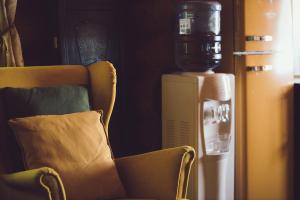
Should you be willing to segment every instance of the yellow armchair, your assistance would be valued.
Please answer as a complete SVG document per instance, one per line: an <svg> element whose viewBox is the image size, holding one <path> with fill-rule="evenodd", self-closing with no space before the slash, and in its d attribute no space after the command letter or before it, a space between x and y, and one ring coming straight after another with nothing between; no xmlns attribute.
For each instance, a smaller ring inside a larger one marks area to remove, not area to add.
<svg viewBox="0 0 300 200"><path fill-rule="evenodd" d="M128 199L135 199L178 200L182 200L186 198L189 174L191 166L195 156L194 148L187 146L161 150L149 153L121 158L115 160L120 177L128 194ZM89 87L92 101L92 109L97 110L102 109L104 112L103 119L106 130L108 134L108 127L114 104L116 91L116 72L112 64L108 62L98 62L87 67L79 65L59 66L23 67L0 68L0 88L9 87L29 88L34 87L40 87L64 85L85 85ZM66 200L68 195L65 192L62 181L57 173L52 169L46 166L42 168L8 174L5 169L10 162L5 159L3 149L0 149L0 190L0 200ZM5 139L0 131L0 140ZM0 122L1 123L7 123L1 120L5 120L0 117ZM2 108L0 107L0 112L3 112Z"/></svg>

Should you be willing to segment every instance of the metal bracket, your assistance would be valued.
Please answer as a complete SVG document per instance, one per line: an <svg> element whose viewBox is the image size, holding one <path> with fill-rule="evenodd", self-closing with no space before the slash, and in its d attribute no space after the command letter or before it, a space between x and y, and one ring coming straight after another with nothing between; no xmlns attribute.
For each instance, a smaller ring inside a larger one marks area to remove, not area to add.
<svg viewBox="0 0 300 200"><path fill-rule="evenodd" d="M248 35L250 36L246 36L246 41L262 41L269 42L273 41L273 37L270 35L265 35L261 36L255 35Z"/></svg>
<svg viewBox="0 0 300 200"><path fill-rule="evenodd" d="M249 72L257 72L270 71L274 68L273 67L272 65L263 65L261 66L246 66L246 70Z"/></svg>

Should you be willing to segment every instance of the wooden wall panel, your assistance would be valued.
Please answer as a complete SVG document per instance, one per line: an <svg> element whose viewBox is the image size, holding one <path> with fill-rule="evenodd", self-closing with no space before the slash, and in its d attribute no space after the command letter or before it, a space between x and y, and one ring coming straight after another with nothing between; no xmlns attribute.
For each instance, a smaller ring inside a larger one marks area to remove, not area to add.
<svg viewBox="0 0 300 200"><path fill-rule="evenodd" d="M114 7L116 7L115 3L117 2L114 0L83 0L85 1L79 0L66 0L66 2L69 6L68 5L67 9L72 11L73 10L110 10Z"/></svg>
<svg viewBox="0 0 300 200"><path fill-rule="evenodd" d="M124 150L128 154L133 154L156 150L161 148L161 75L166 72L175 67L174 58L173 25L174 15L174 0L151 0L129 0L121 3L121 20L123 54L124 76L125 85L124 98L121 102L125 104L124 120L127 120L126 133L123 134L122 138Z"/></svg>
<svg viewBox="0 0 300 200"><path fill-rule="evenodd" d="M299 137L300 129L300 123L298 123L300 120L300 104L299 106L300 98L300 84L298 83L294 85L294 129L294 157L293 155L294 163L294 169L293 167L294 175L294 183L293 181L294 187L300 184L300 172L296 169L299 169L300 165L300 157L299 159L300 148L298 144L300 143L300 135ZM294 192L294 199L300 199L300 190L297 190L295 187Z"/></svg>

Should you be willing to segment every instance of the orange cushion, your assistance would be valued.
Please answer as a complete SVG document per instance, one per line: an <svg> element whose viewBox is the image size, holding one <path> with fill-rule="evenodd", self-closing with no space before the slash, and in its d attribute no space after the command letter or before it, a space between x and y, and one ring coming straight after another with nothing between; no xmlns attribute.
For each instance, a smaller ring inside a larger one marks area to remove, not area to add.
<svg viewBox="0 0 300 200"><path fill-rule="evenodd" d="M62 115L45 115L13 119L8 122L12 128L16 136L23 153L24 163L27 169L32 169L47 166L56 170L60 175L66 190L67 199L78 200L108 199L121 198L125 196L125 192L117 172L115 164L112 158L110 148L108 145L104 128L100 120L101 114L94 111L85 112Z"/></svg>

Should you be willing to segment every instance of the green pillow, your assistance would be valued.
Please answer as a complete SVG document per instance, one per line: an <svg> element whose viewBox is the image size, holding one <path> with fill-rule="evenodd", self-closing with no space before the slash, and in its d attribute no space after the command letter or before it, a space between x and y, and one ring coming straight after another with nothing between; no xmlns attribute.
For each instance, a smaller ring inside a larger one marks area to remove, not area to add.
<svg viewBox="0 0 300 200"><path fill-rule="evenodd" d="M57 87L40 87L27 89L25 88L4 88L4 102L6 111L6 115L8 119L20 117L25 117L39 115L57 115L88 111L90 110L88 92L87 88L80 86L61 86Z"/></svg>

